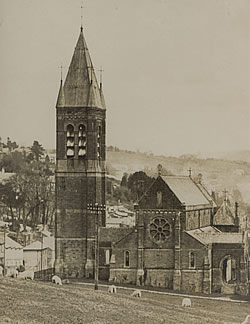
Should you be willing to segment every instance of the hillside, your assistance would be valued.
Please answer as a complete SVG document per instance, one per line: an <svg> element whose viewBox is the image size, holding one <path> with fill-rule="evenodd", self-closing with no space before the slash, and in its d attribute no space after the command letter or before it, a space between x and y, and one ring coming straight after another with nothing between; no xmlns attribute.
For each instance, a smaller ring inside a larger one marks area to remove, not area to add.
<svg viewBox="0 0 250 324"><path fill-rule="evenodd" d="M87 286L72 284L59 286L46 282L33 282L16 279L6 278L0 277L0 284L1 301L0 306L0 323L19 324L63 324L111 324L115 323L120 324L156 324L160 323L175 324L190 323L194 324L207 323L241 323L249 312L249 303L236 303L217 300L200 299L192 298L192 308L181 308L182 297L165 295L154 294L143 292L141 298L130 297L131 291L119 289L117 295L110 295L104 287L97 291L93 290L93 286Z"/></svg>
<svg viewBox="0 0 250 324"><path fill-rule="evenodd" d="M132 173L136 171L143 170L149 175L153 176L157 176L157 165L160 164L174 175L188 175L188 169L193 168L192 176L196 177L200 172L203 176L202 181L209 190L214 190L221 194L225 187L229 193L237 196L236 192L240 192L245 203L250 203L250 163L245 161L236 161L224 159L207 158L205 159L199 158L193 155L185 155L178 157L155 156L151 154L135 152L107 150L107 162L108 166L111 165L111 173L117 177L121 178L124 172L128 173Z"/></svg>

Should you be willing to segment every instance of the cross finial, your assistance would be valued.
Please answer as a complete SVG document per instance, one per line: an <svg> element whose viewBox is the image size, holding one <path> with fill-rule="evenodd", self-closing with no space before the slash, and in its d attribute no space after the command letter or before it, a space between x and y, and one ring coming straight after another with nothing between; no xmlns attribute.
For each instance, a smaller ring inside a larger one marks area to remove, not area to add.
<svg viewBox="0 0 250 324"><path fill-rule="evenodd" d="M187 170L189 173L189 177L193 176L192 175L192 168L190 168Z"/></svg>
<svg viewBox="0 0 250 324"><path fill-rule="evenodd" d="M59 68L60 68L61 72L61 81L62 83L62 78L63 68L66 68L61 64Z"/></svg>
<svg viewBox="0 0 250 324"><path fill-rule="evenodd" d="M227 198L227 196L228 192L225 188L223 192L224 196L224 201L227 201L228 196Z"/></svg>
<svg viewBox="0 0 250 324"><path fill-rule="evenodd" d="M81 1L81 31L83 31L83 1Z"/></svg>
<svg viewBox="0 0 250 324"><path fill-rule="evenodd" d="M90 68L90 81L92 84L93 78L93 74L94 68L92 64L90 64L92 65L87 67L89 70Z"/></svg>
<svg viewBox="0 0 250 324"><path fill-rule="evenodd" d="M101 65L100 70L98 70L100 73L100 89L102 86L102 74L103 76L102 72L104 72L104 70Z"/></svg>
<svg viewBox="0 0 250 324"><path fill-rule="evenodd" d="M83 9L87 7L83 6L83 1L81 1L81 8L80 6L81 10L81 29L80 27L82 33L83 30Z"/></svg>
<svg viewBox="0 0 250 324"><path fill-rule="evenodd" d="M157 168L158 172L158 176L161 176L162 170L162 165L160 164L158 164Z"/></svg>

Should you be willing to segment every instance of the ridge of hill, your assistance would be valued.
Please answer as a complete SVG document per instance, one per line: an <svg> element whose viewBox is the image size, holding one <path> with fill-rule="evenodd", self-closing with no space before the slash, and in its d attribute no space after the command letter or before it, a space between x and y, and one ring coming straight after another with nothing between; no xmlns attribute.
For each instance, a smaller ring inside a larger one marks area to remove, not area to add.
<svg viewBox="0 0 250 324"><path fill-rule="evenodd" d="M209 191L213 190L221 194L225 189L238 200L242 200L247 203L250 203L250 163L246 161L222 159L216 158L200 158L194 155L183 155L179 157L163 156L157 156L150 153L145 153L120 150L116 148L112 149L107 148L107 165L109 173L121 179L124 173L133 173L137 171L145 171L149 176L157 176L157 165L161 164L165 170L175 175L188 175L188 169L192 168L192 177L196 177L200 174L202 174L202 183L207 187ZM236 197L237 195L242 197Z"/></svg>

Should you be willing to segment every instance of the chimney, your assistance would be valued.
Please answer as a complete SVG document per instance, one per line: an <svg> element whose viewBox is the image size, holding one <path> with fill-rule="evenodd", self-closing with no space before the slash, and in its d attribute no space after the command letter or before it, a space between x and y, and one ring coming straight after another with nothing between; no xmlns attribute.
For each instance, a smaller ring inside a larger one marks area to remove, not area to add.
<svg viewBox="0 0 250 324"><path fill-rule="evenodd" d="M202 183L202 175L200 172L197 177L197 181L199 185L200 184Z"/></svg>

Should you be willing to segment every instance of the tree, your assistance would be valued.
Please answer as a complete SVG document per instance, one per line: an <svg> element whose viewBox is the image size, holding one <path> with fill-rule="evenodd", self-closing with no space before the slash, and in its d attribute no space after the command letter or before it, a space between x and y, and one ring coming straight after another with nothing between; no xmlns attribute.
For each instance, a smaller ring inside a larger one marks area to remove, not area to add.
<svg viewBox="0 0 250 324"><path fill-rule="evenodd" d="M6 172L15 172L17 173L24 172L25 169L28 169L22 153L20 152L11 152L8 154L3 156L2 160L0 162L0 168L4 168Z"/></svg>
<svg viewBox="0 0 250 324"><path fill-rule="evenodd" d="M12 142L9 137L7 137L7 146L9 150L9 152L10 152L15 149L19 147L18 146L16 142L14 142L16 141Z"/></svg>
<svg viewBox="0 0 250 324"><path fill-rule="evenodd" d="M39 159L44 155L44 151L45 151L42 145L36 140L33 143L33 144L31 148L31 153L34 155L35 159L37 162L41 160Z"/></svg>
<svg viewBox="0 0 250 324"><path fill-rule="evenodd" d="M51 177L45 175L33 174L28 175L24 174L17 174L8 179L4 184L0 184L0 200L10 209L12 220L12 230L18 231L18 227L22 223L25 231L27 224L35 228L37 224L41 223L45 225L48 224L53 225L54 220L55 204L54 189ZM13 226L15 224L18 226Z"/></svg>
<svg viewBox="0 0 250 324"><path fill-rule="evenodd" d="M136 172L128 177L128 187L131 191L133 199L133 201L136 201L140 199L140 198L147 189L152 183L154 180L154 178L148 176L145 172L141 171L137 172Z"/></svg>
<svg viewBox="0 0 250 324"><path fill-rule="evenodd" d="M127 187L128 185L128 174L126 173L124 173L121 181L121 187Z"/></svg>
<svg viewBox="0 0 250 324"><path fill-rule="evenodd" d="M50 159L48 155L48 153L45 157L45 164L48 165L49 165L50 161Z"/></svg>

